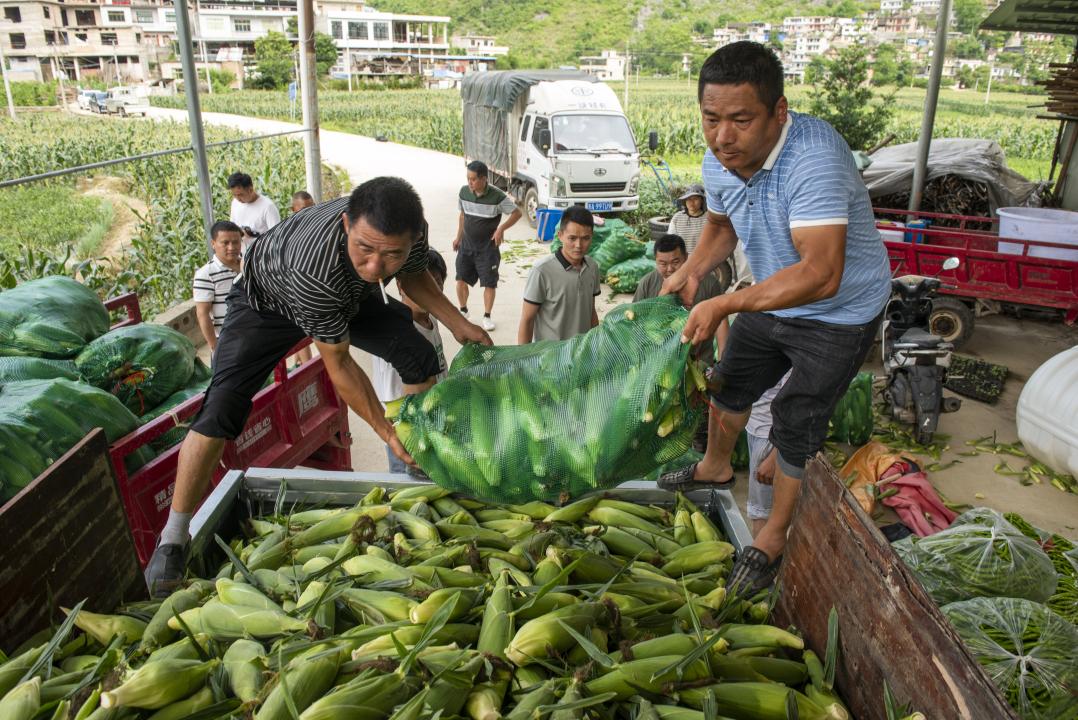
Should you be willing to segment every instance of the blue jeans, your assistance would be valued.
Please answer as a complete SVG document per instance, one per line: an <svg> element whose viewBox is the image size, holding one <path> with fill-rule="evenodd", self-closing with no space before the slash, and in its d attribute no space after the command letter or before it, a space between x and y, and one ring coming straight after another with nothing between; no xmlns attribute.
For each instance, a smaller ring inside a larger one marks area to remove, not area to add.
<svg viewBox="0 0 1078 720"><path fill-rule="evenodd" d="M391 473L405 474L407 470L407 465L395 455L389 445L386 445L386 450L388 462L388 471Z"/></svg>

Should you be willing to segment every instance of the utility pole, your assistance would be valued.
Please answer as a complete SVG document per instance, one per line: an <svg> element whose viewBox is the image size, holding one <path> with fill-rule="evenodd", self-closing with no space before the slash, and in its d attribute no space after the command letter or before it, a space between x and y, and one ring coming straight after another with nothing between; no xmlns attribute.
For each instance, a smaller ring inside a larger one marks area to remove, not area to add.
<svg viewBox="0 0 1078 720"><path fill-rule="evenodd" d="M195 26L198 33L201 52L206 77L208 94L212 95L213 91L211 78L204 35L201 28L200 3L196 0L195 7Z"/></svg>
<svg viewBox="0 0 1078 720"><path fill-rule="evenodd" d="M986 107L989 103L991 87L993 75L993 65L990 63L988 77L986 87L986 91L984 103Z"/></svg>
<svg viewBox="0 0 1078 720"><path fill-rule="evenodd" d="M214 221L212 191L208 169L204 131L201 119L201 111L198 93L198 77L194 59L191 26L186 0L174 4L176 13L178 45L181 60L193 156L199 189L204 233L208 251L212 257L213 252L210 236L210 230Z"/></svg>
<svg viewBox="0 0 1078 720"><path fill-rule="evenodd" d="M12 120L17 120L16 116L13 99L10 86L6 59L3 50L3 44L0 40L0 73L2 76L7 102L9 115Z"/></svg>
<svg viewBox="0 0 1078 720"><path fill-rule="evenodd" d="M629 44L626 40L625 47L625 61L624 65L625 69L624 81L623 98L624 112L628 112L629 104L629 83L630 65L631 59L629 53Z"/></svg>
<svg viewBox="0 0 1078 720"><path fill-rule="evenodd" d="M315 48L313 0L299 0L299 55L300 75L299 82L301 94L303 124L308 130L304 137L307 184L307 189L317 203L322 201L320 144L317 96L317 74Z"/></svg>
<svg viewBox="0 0 1078 720"><path fill-rule="evenodd" d="M951 9L951 0L942 0L938 15L935 42L929 76L923 117L920 132L910 194L909 211L916 211L920 209L927 172L927 164L933 131L946 48L947 33Z"/></svg>

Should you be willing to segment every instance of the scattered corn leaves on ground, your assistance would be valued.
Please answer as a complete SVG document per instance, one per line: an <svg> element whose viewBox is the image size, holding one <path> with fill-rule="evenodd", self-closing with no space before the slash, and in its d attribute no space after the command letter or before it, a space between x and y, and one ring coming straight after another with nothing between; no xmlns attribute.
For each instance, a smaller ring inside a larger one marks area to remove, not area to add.
<svg viewBox="0 0 1078 720"><path fill-rule="evenodd" d="M61 627L32 639L0 665L0 707L20 718L256 718L421 720L427 718L602 720L640 716L697 720L712 717L777 720L794 704L803 720L849 717L831 688L809 670L800 636L766 624L770 597L732 598L723 586L734 552L708 517L682 496L672 508L651 507L595 495L559 508L538 501L516 506L480 503L433 486L416 486L390 493L377 487L354 507L302 509L247 521L244 536L220 542L226 558L214 577L192 579L165 600L127 605L115 615L91 614L92 602L69 609Z"/></svg>

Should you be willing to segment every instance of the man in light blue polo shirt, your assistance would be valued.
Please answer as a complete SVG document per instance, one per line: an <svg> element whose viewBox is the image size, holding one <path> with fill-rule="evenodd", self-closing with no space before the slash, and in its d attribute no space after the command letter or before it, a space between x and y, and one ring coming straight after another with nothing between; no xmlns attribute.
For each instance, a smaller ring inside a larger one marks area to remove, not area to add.
<svg viewBox="0 0 1078 720"><path fill-rule="evenodd" d="M737 314L712 387L713 410L709 446L702 462L660 478L660 487L676 490L712 488L732 483L731 453L753 403L789 371L790 377L772 402L773 425L769 439L778 452L772 515L732 571L728 586L748 595L770 584L777 573L806 461L823 446L834 407L870 350L890 288L888 258L875 224L869 197L847 144L830 125L819 119L789 111L783 92L783 68L771 49L748 41L724 46L711 55L700 71L698 95L708 149L702 167L709 216L699 243L684 266L664 282L663 293L678 293L689 306L701 279L727 258L740 238L757 284L693 306L683 340L697 344L714 336L718 324Z"/></svg>

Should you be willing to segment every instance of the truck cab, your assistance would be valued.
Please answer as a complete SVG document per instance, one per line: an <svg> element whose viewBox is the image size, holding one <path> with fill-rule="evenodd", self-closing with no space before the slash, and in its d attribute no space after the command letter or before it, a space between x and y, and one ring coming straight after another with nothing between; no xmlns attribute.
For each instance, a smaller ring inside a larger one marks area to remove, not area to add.
<svg viewBox="0 0 1078 720"><path fill-rule="evenodd" d="M495 183L512 194L533 227L539 208L563 209L579 204L596 213L633 211L638 207L639 157L635 138L614 91L589 75L556 71L507 71L477 74L466 78L462 91L465 117L464 144L467 160L481 159L491 170Z"/></svg>

